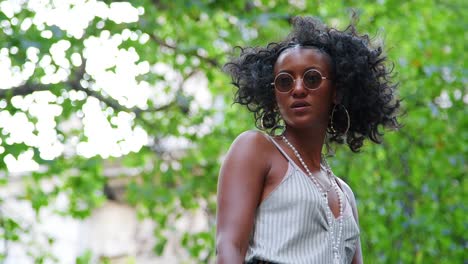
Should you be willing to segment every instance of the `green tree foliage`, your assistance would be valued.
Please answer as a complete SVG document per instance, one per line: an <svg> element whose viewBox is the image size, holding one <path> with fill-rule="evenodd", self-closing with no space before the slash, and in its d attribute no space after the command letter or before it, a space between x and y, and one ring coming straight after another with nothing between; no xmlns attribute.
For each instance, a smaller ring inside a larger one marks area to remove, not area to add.
<svg viewBox="0 0 468 264"><path fill-rule="evenodd" d="M352 8L359 16L358 28L377 41L384 41L388 58L393 61L405 112L401 120L404 126L399 132L388 133L382 145L366 144L361 154L353 154L341 146L330 162L335 172L347 181L354 190L358 202L364 257L367 263L461 263L464 259L466 216L465 204L468 143L467 83L464 46L467 42L466 5L463 1L303 1L242 0L224 1L140 0L130 1L33 1L0 1L0 60L9 70L2 81L11 80L0 89L0 111L2 118L14 116L25 121L21 129L13 130L4 123L0 125L0 169L3 173L0 184L8 186L11 180L8 162L26 153L40 168L22 178L26 188L22 197L38 212L60 194L68 196L69 204L61 213L82 219L105 200L103 189L107 180L103 175L107 164L119 164L122 168L137 169L138 175L130 179L126 189L127 201L137 208L141 218L151 218L157 223L155 252L161 252L165 244L164 230L171 228L171 221L185 211L202 208L210 218L212 229L184 236L182 244L201 264L214 258L214 224L216 185L220 161L234 138L242 131L253 128L253 117L243 109L232 104L233 88L221 68L231 55L234 46L256 46L279 40L288 33L290 17L297 15L312 15L342 29L349 23ZM117 132L120 117L128 117L127 125L134 133L144 131L149 140L139 149L124 148L126 137L116 139L117 154L98 150L90 154L79 152L80 143L92 143L88 127L107 127ZM20 131L29 131L32 138L46 132L69 150L50 156L40 142L15 138ZM16 219L0 214L0 236L3 241L17 241L24 231ZM93 42L115 40L108 48L118 50L120 56L108 57L92 52ZM63 12L80 15L42 23L37 8L47 8L46 16ZM48 97L42 108L54 113L45 124L32 105ZM197 101L195 92L204 86L192 80L206 80L210 99ZM103 118L90 125L85 107L95 105ZM138 12L127 20L110 15L112 7L133 13L133 6ZM149 93L142 102L133 102L130 95ZM43 189L41 183L53 178L54 189ZM121 68L118 59L127 59L132 68ZM122 83L104 82L127 74ZM97 60L106 64L101 72L94 67ZM72 30L67 25L81 23L81 30ZM96 11L80 13L81 8ZM64 125L70 122L77 125L70 128ZM84 255L78 263L90 258ZM128 177L122 170L121 177Z"/></svg>

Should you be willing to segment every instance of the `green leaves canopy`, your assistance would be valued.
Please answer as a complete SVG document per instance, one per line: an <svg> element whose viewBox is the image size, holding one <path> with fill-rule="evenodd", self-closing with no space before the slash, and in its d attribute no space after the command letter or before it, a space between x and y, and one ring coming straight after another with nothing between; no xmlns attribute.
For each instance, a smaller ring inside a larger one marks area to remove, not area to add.
<svg viewBox="0 0 468 264"><path fill-rule="evenodd" d="M70 203L63 213L82 219L105 200L103 189L108 180L105 170L113 164L123 169L115 177L127 178L126 199L139 210L139 216L153 218L157 224L155 252L161 252L166 242L162 231L171 227L168 216L176 217L186 210L201 208L214 222L217 174L221 160L233 139L244 130L253 128L253 118L246 110L232 104L233 89L228 78L221 69L235 46L255 46L278 40L287 34L291 15L316 15L327 23L342 28L348 25L351 7L360 15L358 28L375 39L385 41L388 57L394 64L406 113L402 119L404 126L399 132L387 134L382 145L367 144L362 153L355 155L341 146L331 163L333 170L350 184L358 200L364 257L370 263L457 263L463 260L466 209L464 202L468 134L466 74L464 44L466 40L465 5L460 1L207 1L102 1L73 4L63 1L1 1L0 6L0 21L2 45L0 52L0 68L9 70L2 78L0 94L0 168L3 172L1 183L7 188L11 182L12 165L16 159L31 159L39 169L22 177L26 187L19 199L26 199L37 212L59 194L67 194ZM184 236L182 243L199 263L214 259L214 224L209 231ZM0 214L1 237L5 240L18 240L22 231L16 220L6 214ZM94 135L90 130L93 126L111 133L109 147L99 149ZM70 21L47 19L43 14L52 15L69 14ZM41 182L57 179L51 191L41 188ZM73 29L73 15L80 18L81 28ZM13 117L24 121L22 126L10 126ZM102 45L113 52L108 54L94 47ZM125 168L138 170L136 176L130 177ZM44 133L52 137L46 145L41 139ZM55 146L63 147L52 154L49 149ZM51 115L37 114L38 107ZM27 134L19 138L20 130ZM135 142L132 138L147 139Z"/></svg>

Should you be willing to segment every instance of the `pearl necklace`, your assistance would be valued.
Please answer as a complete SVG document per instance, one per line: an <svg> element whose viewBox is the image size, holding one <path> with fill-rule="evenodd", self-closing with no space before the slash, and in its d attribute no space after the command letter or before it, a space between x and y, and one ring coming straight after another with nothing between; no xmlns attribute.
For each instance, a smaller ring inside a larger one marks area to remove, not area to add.
<svg viewBox="0 0 468 264"><path fill-rule="evenodd" d="M334 233L334 229L332 219L332 212L328 204L327 191L325 191L320 183L317 178L313 176L313 175L294 146L287 139L283 134L281 139L291 148L295 155L299 160L302 165L305 169L310 178L318 188L319 192L323 194L323 201L327 209L325 210L328 223L330 227L330 233L332 242L332 246L334 263L337 264L340 262L340 258L339 245L341 243L341 239L343 227L343 203L342 198L340 194L340 190L336 182L333 178L331 170L328 164L322 155L322 160L325 164L325 170L334 188L338 198L339 206L338 235L335 240Z"/></svg>

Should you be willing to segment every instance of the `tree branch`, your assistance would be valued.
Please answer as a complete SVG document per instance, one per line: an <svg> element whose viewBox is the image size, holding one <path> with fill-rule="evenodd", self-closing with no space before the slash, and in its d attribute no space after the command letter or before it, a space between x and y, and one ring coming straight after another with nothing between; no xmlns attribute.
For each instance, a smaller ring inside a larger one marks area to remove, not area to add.
<svg viewBox="0 0 468 264"><path fill-rule="evenodd" d="M142 109L137 107L129 108L122 105L116 100L111 97L103 96L100 92L83 87L80 82L86 72L86 62L85 60L75 73L73 78L67 81L62 83L64 87L68 87L72 90L85 92L87 96L95 97L95 98L117 111L132 112L138 117L143 113L149 112L151 113L165 110L174 105L175 104L175 100L165 105L153 108L147 109ZM9 97L18 96L24 96L39 91L48 91L50 88L50 86L42 84L36 83L26 83L20 86L7 89L0 90L0 99Z"/></svg>
<svg viewBox="0 0 468 264"><path fill-rule="evenodd" d="M216 59L203 56L199 55L196 50L192 50L186 51L188 50L182 50L176 46L168 43L154 34L150 34L150 38L161 46L171 49L179 53L184 53L198 58L201 60L206 62L212 66L219 68L220 64Z"/></svg>
<svg viewBox="0 0 468 264"><path fill-rule="evenodd" d="M24 96L32 93L38 91L46 91L50 89L47 85L31 83L26 83L20 86L8 89L0 89L0 99L4 99L9 97L18 96Z"/></svg>

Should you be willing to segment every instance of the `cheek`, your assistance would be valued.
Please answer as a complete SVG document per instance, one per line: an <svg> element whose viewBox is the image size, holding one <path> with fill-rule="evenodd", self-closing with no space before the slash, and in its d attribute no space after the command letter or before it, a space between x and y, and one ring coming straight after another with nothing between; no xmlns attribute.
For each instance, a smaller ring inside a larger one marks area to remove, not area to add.
<svg viewBox="0 0 468 264"><path fill-rule="evenodd" d="M313 92L315 93L311 94L310 93L311 98L310 101L312 105L314 113L318 117L322 118L327 118L330 113L333 106L333 102L334 100L332 91L324 89L325 90L318 90Z"/></svg>
<svg viewBox="0 0 468 264"><path fill-rule="evenodd" d="M321 90L312 91L310 92L311 100L317 105L324 106L333 104L333 91L332 91L329 89L319 89Z"/></svg>

